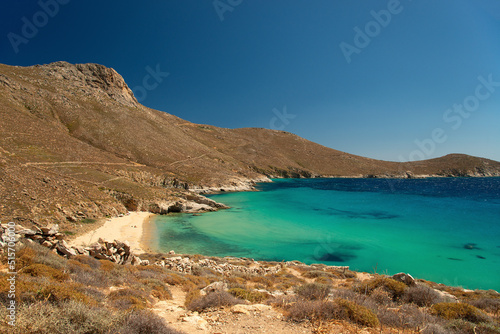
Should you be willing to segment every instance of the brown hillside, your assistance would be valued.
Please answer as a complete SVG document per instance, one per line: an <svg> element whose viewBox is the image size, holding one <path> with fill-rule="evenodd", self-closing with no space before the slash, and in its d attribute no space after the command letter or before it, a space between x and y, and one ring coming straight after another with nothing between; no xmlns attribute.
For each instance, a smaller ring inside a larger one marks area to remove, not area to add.
<svg viewBox="0 0 500 334"><path fill-rule="evenodd" d="M451 155L437 159L410 163L385 162L352 155L319 145L287 132L252 128L230 129L194 124L167 113L151 109L139 104L121 76L115 71L100 65L58 62L47 65L26 67L0 66L0 220L27 220L41 222L45 220L74 221L123 213L127 209L140 209L162 212L162 201L176 201L182 197L186 198L185 188L248 189L252 180L262 180L267 177L364 176L406 177L410 175L483 176L500 175L500 162L462 155Z"/></svg>

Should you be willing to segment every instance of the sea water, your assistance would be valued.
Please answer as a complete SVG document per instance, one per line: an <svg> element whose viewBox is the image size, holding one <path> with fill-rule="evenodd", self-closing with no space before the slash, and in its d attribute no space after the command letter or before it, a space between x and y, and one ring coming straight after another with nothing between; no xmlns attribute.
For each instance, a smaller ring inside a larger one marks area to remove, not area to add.
<svg viewBox="0 0 500 334"><path fill-rule="evenodd" d="M174 250L178 253L196 253L213 256L234 256L277 261L298 260L307 263L324 263L328 265L347 265L353 270L391 274L404 271L416 277L450 285L474 289L494 289L500 292L500 178L442 178L397 180L383 179L335 179L277 179L270 183L259 183L257 192L224 193L210 196L214 200L229 205L230 209L200 215L180 214L157 217L154 221L156 231L152 246L160 251Z"/></svg>

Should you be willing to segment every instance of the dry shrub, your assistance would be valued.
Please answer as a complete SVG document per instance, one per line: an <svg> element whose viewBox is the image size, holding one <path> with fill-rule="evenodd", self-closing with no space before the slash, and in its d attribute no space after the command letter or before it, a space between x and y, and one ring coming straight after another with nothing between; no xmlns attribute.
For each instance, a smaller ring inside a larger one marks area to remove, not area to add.
<svg viewBox="0 0 500 334"><path fill-rule="evenodd" d="M362 282L354 288L356 292L363 293L371 294L375 289L380 288L386 291L390 294L392 299L395 300L400 299L404 294L407 288L407 287L404 283L396 281L390 278L382 277L377 277L367 281Z"/></svg>
<svg viewBox="0 0 500 334"><path fill-rule="evenodd" d="M477 308L469 304L463 303L439 303L431 306L431 312L435 315L448 320L459 319L466 320L475 323L488 322L492 319L488 316Z"/></svg>
<svg viewBox="0 0 500 334"><path fill-rule="evenodd" d="M37 254L33 248L27 247L22 247L16 254L16 269L18 270L31 265L36 262L34 261L37 255Z"/></svg>
<svg viewBox="0 0 500 334"><path fill-rule="evenodd" d="M163 281L170 285L182 285L185 280L183 277L178 274L174 273L168 273L163 277Z"/></svg>
<svg viewBox="0 0 500 334"><path fill-rule="evenodd" d="M405 291L402 300L407 303L411 303L415 304L419 306L426 307L445 301L439 293L433 289L425 285L417 284L416 286L410 287Z"/></svg>
<svg viewBox="0 0 500 334"><path fill-rule="evenodd" d="M196 289L189 291L186 295L185 299L184 306L188 307L195 299L201 298L200 290Z"/></svg>
<svg viewBox="0 0 500 334"><path fill-rule="evenodd" d="M70 272L72 273L76 271L79 271L83 270L87 271L91 271L93 270L90 266L90 265L71 259L69 260L68 261L68 267Z"/></svg>
<svg viewBox="0 0 500 334"><path fill-rule="evenodd" d="M269 288L270 287L274 286L273 285L272 281L268 278L264 276L260 276L256 275L255 276L251 276L249 280L250 282L260 284ZM245 280L242 280L241 278L240 284L245 285Z"/></svg>
<svg viewBox="0 0 500 334"><path fill-rule="evenodd" d="M436 318L423 311L423 310L412 304L406 304L401 306L398 312L400 316L401 322L399 327L404 328L409 328L420 329L426 326L426 324L439 322L439 319Z"/></svg>
<svg viewBox="0 0 500 334"><path fill-rule="evenodd" d="M166 324L165 320L150 311L141 310L137 310L129 314L124 323L119 333L124 334L168 334L181 334L181 332L171 328Z"/></svg>
<svg viewBox="0 0 500 334"><path fill-rule="evenodd" d="M108 296L108 304L117 309L124 310L134 310L143 309L148 306L150 301L147 294L143 291L127 288L123 289L117 290L111 292Z"/></svg>
<svg viewBox="0 0 500 334"><path fill-rule="evenodd" d="M200 276L209 278L210 279L214 279L221 276L221 275L212 269L207 267L203 267L195 264L195 265L192 266L192 274L196 276Z"/></svg>
<svg viewBox="0 0 500 334"><path fill-rule="evenodd" d="M423 334L448 334L449 332L442 326L438 324L429 324L420 332Z"/></svg>
<svg viewBox="0 0 500 334"><path fill-rule="evenodd" d="M271 281L269 288L270 287L274 286L276 289L284 291L304 283L305 280L297 277L289 273L285 270L282 270L277 273L268 275L265 276Z"/></svg>
<svg viewBox="0 0 500 334"><path fill-rule="evenodd" d="M345 270L328 267L327 266L324 270L333 274L337 277L343 279L351 278L355 278L357 277L356 273L350 270Z"/></svg>
<svg viewBox="0 0 500 334"><path fill-rule="evenodd" d="M136 268L138 272L144 271L149 272L153 272L157 274L163 274L165 273L165 269L163 267L155 265L152 265L148 266L138 266L134 267Z"/></svg>
<svg viewBox="0 0 500 334"><path fill-rule="evenodd" d="M375 309L371 308L376 314L381 324L387 327L417 330L421 330L430 324L439 323L439 320L427 314L414 305L410 304L406 304L398 308L379 307Z"/></svg>
<svg viewBox="0 0 500 334"><path fill-rule="evenodd" d="M229 293L225 291L215 291L201 297L193 299L190 303L186 305L189 310L201 312L202 311L209 308L214 308L224 306L230 306L244 303L244 301L238 299Z"/></svg>
<svg viewBox="0 0 500 334"><path fill-rule="evenodd" d="M308 271L302 274L303 277L310 278L316 278L320 277L331 278L338 278L337 276L329 272L322 271L318 270L310 270L312 271Z"/></svg>
<svg viewBox="0 0 500 334"><path fill-rule="evenodd" d="M322 284L330 286L333 284L333 280L329 278L323 277L319 277L314 280L315 283Z"/></svg>
<svg viewBox="0 0 500 334"><path fill-rule="evenodd" d="M71 274L71 278L76 282L86 285L104 288L110 286L109 280L106 275L106 273L98 269L94 270L89 264L78 261L72 260L68 260L68 267ZM100 265L100 264L96 259L96 262Z"/></svg>
<svg viewBox="0 0 500 334"><path fill-rule="evenodd" d="M321 320L327 320L336 319L337 306L334 302L328 301L323 301L315 300L317 301L303 300L301 299L294 302L289 301L283 305L286 311L288 320L301 321L308 320L312 321Z"/></svg>
<svg viewBox="0 0 500 334"><path fill-rule="evenodd" d="M8 330L4 322L0 323L0 332L4 333L21 334L29 333L48 334L65 334L69 333L76 334L102 334L115 332L116 325L121 321L122 315L118 313L111 313L106 309L102 307L93 307L81 302L70 301L57 305L43 302L39 302L29 305L24 304L19 307L16 316L16 327L9 326ZM5 309L0 308L0 313ZM2 319L6 318L2 314Z"/></svg>
<svg viewBox="0 0 500 334"><path fill-rule="evenodd" d="M456 319L451 321L446 325L446 329L448 329L451 333L456 334L480 334L475 330L477 326L477 325L462 319Z"/></svg>
<svg viewBox="0 0 500 334"><path fill-rule="evenodd" d="M372 327L378 327L380 323L376 315L366 307L344 299L337 299L334 301L322 301L318 300L312 301L308 301L300 300L288 307L287 312L288 319L298 321L309 320L313 321L346 320L363 326Z"/></svg>
<svg viewBox="0 0 500 334"><path fill-rule="evenodd" d="M100 269L106 272L110 272L118 266L118 265L108 260L98 260L100 264Z"/></svg>
<svg viewBox="0 0 500 334"><path fill-rule="evenodd" d="M102 265L101 261L98 260L92 257L84 255L78 255L74 257L73 256L72 261L76 261L88 266L93 269L100 269ZM105 261L110 263L112 263L109 261Z"/></svg>
<svg viewBox="0 0 500 334"><path fill-rule="evenodd" d="M46 266L61 270L63 271L66 270L67 264L67 259L54 253L50 249L43 246L37 243L26 244L24 248L30 248L35 251L36 255L33 263L45 264Z"/></svg>
<svg viewBox="0 0 500 334"><path fill-rule="evenodd" d="M96 301L90 297L81 292L80 290L83 286L81 284L69 282L64 282L62 283L50 283L42 287L40 290L36 291L36 299L39 300L50 301L48 302L59 303L69 301L76 301L91 305L95 305Z"/></svg>
<svg viewBox="0 0 500 334"><path fill-rule="evenodd" d="M142 283L148 287L151 291L151 295L156 298L160 300L168 300L172 299L172 295L170 290L167 285L159 280L155 279L149 279L147 280L143 280Z"/></svg>
<svg viewBox="0 0 500 334"><path fill-rule="evenodd" d="M337 299L335 302L339 308L338 312L341 319L345 319L355 323L363 326L374 327L378 327L380 324L378 319L376 315L372 311L365 307L356 303L342 299Z"/></svg>
<svg viewBox="0 0 500 334"><path fill-rule="evenodd" d="M323 284L315 283L308 283L298 287L296 290L297 294L301 297L310 300L322 300L327 298L329 293L330 293L331 287L327 285Z"/></svg>
<svg viewBox="0 0 500 334"><path fill-rule="evenodd" d="M69 275L58 269L53 268L43 264L36 263L26 267L22 270L22 274L31 276L36 277L44 277L61 282L67 280L69 277Z"/></svg>
<svg viewBox="0 0 500 334"><path fill-rule="evenodd" d="M392 302L392 298L391 294L381 287L374 289L370 295L371 298L379 304L384 305L390 305Z"/></svg>
<svg viewBox="0 0 500 334"><path fill-rule="evenodd" d="M183 290L187 292L193 289L200 289L205 287L210 284L210 280L204 277L200 277L188 274L184 275L185 280L183 283Z"/></svg>
<svg viewBox="0 0 500 334"><path fill-rule="evenodd" d="M500 299L494 298L481 298L469 302L469 305L470 304L480 309L497 315L498 314L500 313Z"/></svg>
<svg viewBox="0 0 500 334"><path fill-rule="evenodd" d="M80 284L72 282L62 282L50 281L45 278L33 277L20 277L16 282L16 300L21 304L29 304L41 301L55 303L55 304L70 301L77 301L93 305L98 304L92 296L85 293L84 286Z"/></svg>
<svg viewBox="0 0 500 334"><path fill-rule="evenodd" d="M487 323L475 324L465 320L461 319L456 319L451 321L447 324L446 328L454 334L500 334L500 327L495 325L491 323Z"/></svg>
<svg viewBox="0 0 500 334"><path fill-rule="evenodd" d="M93 287L84 286L80 287L79 290L77 290L88 296L92 299L99 303L101 303L106 299L106 295L100 290Z"/></svg>
<svg viewBox="0 0 500 334"><path fill-rule="evenodd" d="M232 288L227 291L237 298L247 300L252 303L260 303L264 301L269 298L269 295L266 293L255 291L251 291L241 288Z"/></svg>
<svg viewBox="0 0 500 334"><path fill-rule="evenodd" d="M234 287L244 287L246 284L247 280L241 277L237 276L232 276L232 275L228 277L227 276L226 280L229 286ZM248 281L258 283L262 283L265 284L264 281L267 280L263 277L257 276L251 276L249 280ZM269 280L266 281L269 282Z"/></svg>

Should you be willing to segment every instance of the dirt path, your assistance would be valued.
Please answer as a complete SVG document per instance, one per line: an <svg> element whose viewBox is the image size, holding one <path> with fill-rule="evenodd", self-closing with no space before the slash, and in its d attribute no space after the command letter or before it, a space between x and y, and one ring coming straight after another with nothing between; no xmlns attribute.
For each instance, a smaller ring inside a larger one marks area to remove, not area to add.
<svg viewBox="0 0 500 334"><path fill-rule="evenodd" d="M176 286L169 287L173 296L173 300L161 301L156 303L152 310L156 314L165 319L170 326L185 333L209 333L213 334L254 333L268 333L287 334L312 333L308 323L299 324L285 321L282 314L266 305L246 305L207 311L202 313L192 312L185 308L184 304L186 293Z"/></svg>

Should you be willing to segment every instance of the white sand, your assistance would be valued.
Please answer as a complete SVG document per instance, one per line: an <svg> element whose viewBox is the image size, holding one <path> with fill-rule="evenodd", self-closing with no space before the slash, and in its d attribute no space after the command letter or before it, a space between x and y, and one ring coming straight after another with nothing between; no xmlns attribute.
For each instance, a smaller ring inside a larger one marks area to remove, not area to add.
<svg viewBox="0 0 500 334"><path fill-rule="evenodd" d="M147 223L152 214L148 212L130 212L130 214L122 217L107 219L103 225L97 229L80 236L68 242L69 246L87 246L98 241L99 238L112 241L115 240L123 241L127 240L130 244L132 252L136 254L140 254L145 252L141 245L141 241L144 230L144 223Z"/></svg>

